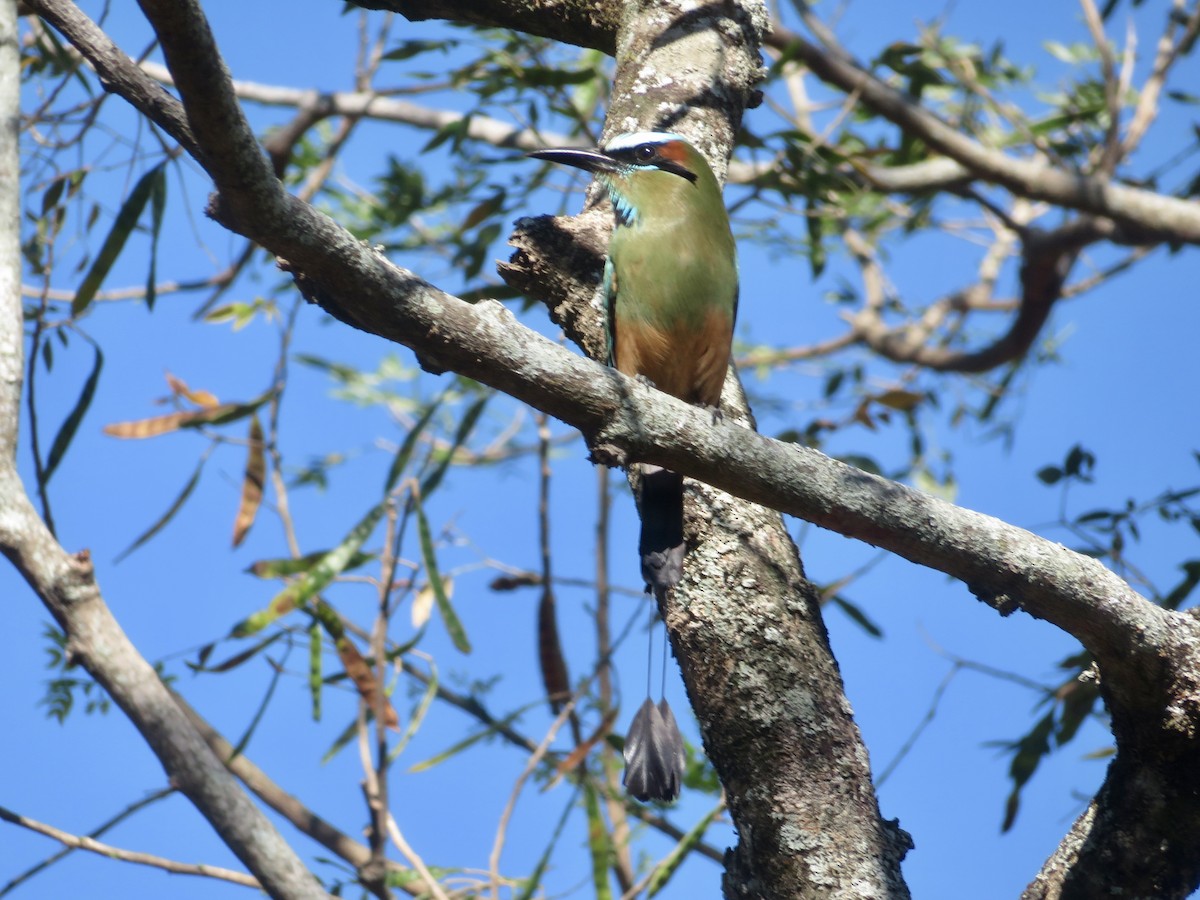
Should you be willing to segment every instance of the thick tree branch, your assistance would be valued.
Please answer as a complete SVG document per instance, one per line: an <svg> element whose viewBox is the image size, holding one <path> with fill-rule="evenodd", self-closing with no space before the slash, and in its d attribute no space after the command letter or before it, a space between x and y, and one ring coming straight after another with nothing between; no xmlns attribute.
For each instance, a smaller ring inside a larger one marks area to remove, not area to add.
<svg viewBox="0 0 1200 900"><path fill-rule="evenodd" d="M484 4L476 0L352 0L356 5L367 9L386 10L398 13L411 21L438 19L492 27L508 28L578 46L601 50L611 55L615 50L621 4L609 2L598 3L593 0L490 0Z"/></svg>

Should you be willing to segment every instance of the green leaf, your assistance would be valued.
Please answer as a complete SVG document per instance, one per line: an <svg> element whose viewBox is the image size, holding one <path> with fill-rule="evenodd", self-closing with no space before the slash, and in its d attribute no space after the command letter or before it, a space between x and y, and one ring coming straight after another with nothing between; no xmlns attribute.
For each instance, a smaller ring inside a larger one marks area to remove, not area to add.
<svg viewBox="0 0 1200 900"><path fill-rule="evenodd" d="M1200 582L1200 560L1190 560L1179 565L1185 574L1183 579L1169 591L1162 601L1162 606L1167 609L1178 610L1187 598Z"/></svg>
<svg viewBox="0 0 1200 900"><path fill-rule="evenodd" d="M234 655L223 661L212 666L207 666L207 660L214 648L214 644L209 644L202 648L197 662L184 662L192 671L197 672L224 673L240 666L254 657L277 640L284 636L284 632L279 632L260 641L253 646Z"/></svg>
<svg viewBox="0 0 1200 900"><path fill-rule="evenodd" d="M711 810L686 834L682 837L675 847L654 869L647 884L647 897L653 897L669 880L689 854L700 842L710 825L726 808L725 802L720 802Z"/></svg>
<svg viewBox="0 0 1200 900"><path fill-rule="evenodd" d="M60 463L93 399L103 364L104 358L99 346L93 343L94 355L93 367L74 406L61 425L54 439L47 458L43 475L43 484L47 484Z"/></svg>
<svg viewBox="0 0 1200 900"><path fill-rule="evenodd" d="M535 66L531 66L523 68L518 77L521 82L528 86L542 89L559 88L586 83L597 77L597 70L590 68L575 70L569 70L555 67Z"/></svg>
<svg viewBox="0 0 1200 900"><path fill-rule="evenodd" d="M322 675L322 634L319 621L314 619L308 628L309 638L309 682L311 701L312 718L314 722L320 721L323 684ZM280 630L279 634L285 633Z"/></svg>
<svg viewBox="0 0 1200 900"><path fill-rule="evenodd" d="M421 481L420 492L423 497L429 496L440 484L456 452L468 438L492 394L487 393L476 400L468 409L460 422L451 446L443 454L434 470Z"/></svg>
<svg viewBox="0 0 1200 900"><path fill-rule="evenodd" d="M114 562L120 562L151 539L168 524L188 499L198 483L204 466L209 456L208 450L201 457L195 470L179 494L164 514L144 532L128 547L115 558Z"/></svg>
<svg viewBox="0 0 1200 900"><path fill-rule="evenodd" d="M246 572L262 579L273 579L293 576L309 571L328 554L330 550L321 550L296 558L274 558L257 561L247 568ZM343 571L348 571L359 567L375 559L378 555L359 551L353 556Z"/></svg>
<svg viewBox="0 0 1200 900"><path fill-rule="evenodd" d="M158 243L165 211L167 182L165 166L161 165L154 170L157 174L151 186L150 204L151 208L151 235L150 256L145 299L148 308L152 310L156 300L156 292L158 249Z"/></svg>
<svg viewBox="0 0 1200 900"><path fill-rule="evenodd" d="M1056 483L1062 479L1064 474L1059 467L1050 465L1037 470L1036 476L1043 484L1052 485Z"/></svg>
<svg viewBox="0 0 1200 900"><path fill-rule="evenodd" d="M124 202L101 248L74 297L71 310L73 317L77 317L84 312L120 254L129 236L136 227L144 209L156 190L156 183L164 177L165 160L143 175Z"/></svg>
<svg viewBox="0 0 1200 900"><path fill-rule="evenodd" d="M450 603L444 581L439 571L430 528L419 497L414 496L414 508L417 516L418 532L422 555L427 577L434 594L435 601L449 635L456 649L465 654L469 654L472 648L462 625Z"/></svg>
<svg viewBox="0 0 1200 900"><path fill-rule="evenodd" d="M349 566L364 543L373 531L386 510L386 504L381 502L368 511L339 545L328 552L310 569L274 597L266 608L255 613L238 623L231 632L232 637L245 637L255 633L294 609L306 606L309 600L326 587L332 580Z"/></svg>
<svg viewBox="0 0 1200 900"><path fill-rule="evenodd" d="M382 61L403 61L429 51L439 51L444 52L451 47L456 45L458 41L438 40L408 40L402 42L382 56Z"/></svg>
<svg viewBox="0 0 1200 900"><path fill-rule="evenodd" d="M272 664L272 677L265 693L255 713L246 729L232 750L228 758L223 761L227 763L231 760L241 756L248 745L264 716L284 670L282 665Z"/></svg>
<svg viewBox="0 0 1200 900"><path fill-rule="evenodd" d="M419 729L428 711L437 695L439 684L439 678L437 668L430 659L431 672L424 693L410 717L404 732L389 755L389 762L394 762L400 755Z"/></svg>
<svg viewBox="0 0 1200 900"><path fill-rule="evenodd" d="M584 793L588 826L588 843L592 862L591 869L595 897L599 900L611 900L612 895L608 875L608 867L611 850L608 831L600 809L599 800L590 781L584 781L582 785Z"/></svg>
<svg viewBox="0 0 1200 900"><path fill-rule="evenodd" d="M444 398L444 394L431 401L422 413L420 417L409 431L396 454L389 469L384 488L385 495L392 491L407 467L420 434L424 431L436 411L440 406Z"/></svg>
<svg viewBox="0 0 1200 900"><path fill-rule="evenodd" d="M839 461L874 475L883 476L882 468L879 465L873 458L859 454L845 454L834 457Z"/></svg>
<svg viewBox="0 0 1200 900"><path fill-rule="evenodd" d="M487 727L457 742L445 750L421 762L415 764L407 770L412 774L430 769L469 748L483 739L492 735L496 732L496 727ZM514 720L516 716L509 716L497 724L508 725Z"/></svg>
<svg viewBox="0 0 1200 900"><path fill-rule="evenodd" d="M547 868L554 849L574 808L577 790L565 807L544 851L530 876L524 880L519 893L515 894L513 900L531 900L540 885L541 880Z"/></svg>
<svg viewBox="0 0 1200 900"><path fill-rule="evenodd" d="M44 218L50 210L57 206L69 181L82 170L76 170L75 172L65 173L53 179L49 186L43 194L42 201L41 214Z"/></svg>
<svg viewBox="0 0 1200 900"><path fill-rule="evenodd" d="M867 616L857 605L850 602L839 595L834 595L828 599L839 608L852 620L857 624L869 635L875 638L882 638L884 633L882 629Z"/></svg>
<svg viewBox="0 0 1200 900"><path fill-rule="evenodd" d="M1099 696L1098 687L1094 682L1081 682L1075 681L1059 691L1062 696L1058 722L1055 732L1055 741L1061 747L1074 738L1079 728L1090 714Z"/></svg>
<svg viewBox="0 0 1200 900"><path fill-rule="evenodd" d="M1008 747L1014 752L1010 767L1010 776L1014 785L1006 802L1005 815L1002 824L1002 832L1008 832L1014 823L1019 807L1020 791L1032 776L1042 760L1050 751L1050 737L1053 732L1055 724L1053 710L1042 717L1029 733Z"/></svg>
<svg viewBox="0 0 1200 900"><path fill-rule="evenodd" d="M823 242L823 221L817 205L811 197L807 199L804 220L806 224L809 244L809 257L813 280L818 280L826 267L827 257Z"/></svg>

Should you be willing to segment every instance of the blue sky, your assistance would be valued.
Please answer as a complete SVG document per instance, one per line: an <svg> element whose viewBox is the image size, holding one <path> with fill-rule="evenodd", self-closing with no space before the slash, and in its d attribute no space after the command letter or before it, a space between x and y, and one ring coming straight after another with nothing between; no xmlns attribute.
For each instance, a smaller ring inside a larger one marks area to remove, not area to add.
<svg viewBox="0 0 1200 900"><path fill-rule="evenodd" d="M252 560L284 554L279 526L266 516L237 551L228 548L244 451L229 446L216 452L189 507L156 540L118 565L113 559L164 510L189 476L204 444L192 433L128 443L101 436L102 424L155 414L167 370L225 400L247 399L268 385L277 347L274 329L257 322L232 338L227 327L190 325L194 298L163 297L152 315L138 304L107 304L84 323L108 359L96 400L51 489L60 539L69 550L90 547L109 606L147 659L164 659L191 703L234 740L246 728L271 677L264 663L236 680L192 676L181 661L269 599L271 588L241 572ZM1053 527L1060 498L1033 475L1079 442L1098 455L1097 484L1072 496L1073 513L1200 483L1193 387L1200 379L1196 256L1187 249L1171 257L1159 250L1134 272L1056 310L1047 332L1061 338L1060 362L1030 372L1010 408L1018 427L1011 448L967 429L930 432L934 446L952 454L961 503L1070 544L1070 536ZM1009 760L987 742L1018 738L1034 723L1038 696L1012 683L963 670L951 679L919 741L879 792L882 813L899 819L917 843L904 868L915 897L958 897L964 884L978 900L1017 896L1103 777L1103 763L1082 758L1107 746L1107 733L1093 725L1038 770L1012 833L999 835ZM1068 636L1020 614L1002 620L959 584L934 571L886 558L847 592L887 633L880 642L832 609L827 616L833 647L877 772L887 766L928 713L957 656L1052 683L1057 662L1077 646ZM44 716L48 614L9 569L0 567L10 637L0 665L6 731L0 804L74 833L83 833L165 781L161 769L123 716L74 713L62 727ZM431 519L470 539L445 549L442 566L457 569L455 601L476 647L470 659L457 656L437 627L429 644L446 684L459 687L481 673L505 673L489 699L495 712L535 700L534 595L489 593L483 556L535 569L534 470L525 462L460 472L430 506ZM493 743L417 775L403 771L475 730L465 715L440 708L401 758L392 788L393 810L408 839L429 863L486 866L496 821L525 757ZM291 497L305 550L329 546L373 503L390 458L381 445L404 436L385 411L336 402L324 374L293 364L292 402L283 410L284 441L299 449L293 461L340 450L358 461L334 471L329 492L295 491ZM210 4L215 31L234 77L271 84L346 88L355 39L351 21L329 3L277 3ZM248 753L279 782L354 836L365 822L353 747L323 766L318 759L355 710L352 695L329 691L322 722L311 721L303 678L284 678ZM836 311L819 298L841 277L855 283L858 275L840 255L816 286L803 259L776 259L743 242L740 338L792 345L838 334ZM946 31L985 43L1002 35L1011 58L1037 67L1050 88L1061 67L1041 44L1087 40L1075 4L961 4L947 12ZM232 897L245 890L75 854L14 893L19 898L91 897ZM556 453L553 504L555 567L560 575L590 578L596 482L578 441ZM191 861L236 864L185 800L176 797L140 813L105 837L115 845ZM169 277L200 277L241 245L201 219L204 183L193 176L186 185L190 216L171 219L159 272ZM932 297L959 284L977 260L967 250L916 241L893 253L888 272L905 295ZM408 352L327 321L312 308L301 310L294 349L371 369L388 353L412 369ZM861 3L848 5L837 32L861 56L912 36L914 21L943 13ZM523 794L504 856L505 872L529 871L570 790ZM874 557L874 549L792 521L810 578L825 583ZM1131 556L1161 587L1176 581L1178 562L1196 556L1196 533L1150 521ZM805 423L815 410L822 384L816 367L784 374L763 387L792 401L759 419L767 434ZM72 404L92 359L77 346L41 381L44 441ZM414 159L428 134L374 125L343 162L344 176L365 183L384 148ZM613 580L636 588L635 515L622 481L614 476ZM5 825L0 843L0 885L56 848L50 841ZM570 658L588 660L587 592L562 589L558 600ZM588 894L579 828L566 834L548 887ZM903 434L842 431L830 450L901 461ZM719 869L698 859L685 867L663 897L718 897ZM1187 108L1169 106L1143 160L1159 160L1193 124ZM149 34L127 4L113 13L111 26L127 51L139 53ZM641 692L644 647L637 634L617 659L628 698ZM132 256L109 279L112 286L144 281L145 260ZM709 798L685 796L672 818L685 826L708 809ZM482 427L497 433L519 412L503 401L490 406ZM367 616L370 590L343 588L338 602ZM228 298L248 300L275 285L269 271ZM439 36L440 25L402 24L399 39ZM639 600L616 599L616 620L645 615ZM454 290L445 265L428 265L421 273ZM1196 84L1195 59L1180 65L1176 84ZM548 720L536 709L523 722L535 738ZM555 332L536 308L523 319L548 334ZM677 711L686 704L675 675L667 691ZM429 396L445 383L425 378L415 389ZM256 124L279 120L280 113L253 110ZM297 837L305 859L325 854ZM670 844L652 839L647 850L661 856ZM717 828L710 839L722 847L732 838ZM133 133L133 117L118 116L118 127ZM302 651L285 664L302 674ZM766 130L766 109L748 119ZM1123 8L1110 30L1124 34Z"/></svg>

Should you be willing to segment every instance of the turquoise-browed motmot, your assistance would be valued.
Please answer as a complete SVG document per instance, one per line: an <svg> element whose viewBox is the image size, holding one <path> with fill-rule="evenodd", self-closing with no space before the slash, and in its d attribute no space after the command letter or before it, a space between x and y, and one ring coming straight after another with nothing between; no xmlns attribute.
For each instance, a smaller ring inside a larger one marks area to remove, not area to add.
<svg viewBox="0 0 1200 900"><path fill-rule="evenodd" d="M596 150L558 149L533 152L530 156L591 171L604 187L613 206L615 222L605 266L604 280L610 364L628 376L645 378L658 389L691 403L717 409L729 362L738 295L736 251L719 183L702 154L682 137L671 133L644 132L618 135ZM684 554L682 477L656 466L643 466L639 551L646 587L659 596L680 581ZM683 764L682 740L665 700L656 707L648 698L632 724L626 746L626 786L635 797L671 800L677 796Z"/></svg>

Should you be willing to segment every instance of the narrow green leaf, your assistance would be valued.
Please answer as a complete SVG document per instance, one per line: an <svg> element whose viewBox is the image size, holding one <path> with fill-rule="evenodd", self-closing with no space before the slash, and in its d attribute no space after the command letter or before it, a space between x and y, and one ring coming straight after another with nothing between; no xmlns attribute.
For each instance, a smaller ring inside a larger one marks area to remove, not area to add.
<svg viewBox="0 0 1200 900"><path fill-rule="evenodd" d="M356 715L335 739L329 748L321 758L321 763L325 764L332 760L339 752L353 740L357 732L358 720ZM366 713L369 722L373 718L373 713L369 708Z"/></svg>
<svg viewBox="0 0 1200 900"><path fill-rule="evenodd" d="M163 162L146 172L134 187L120 209L111 229L78 290L72 303L72 316L77 317L82 314L90 303L121 252L129 236L135 228L155 188L156 181L161 178L166 163Z"/></svg>
<svg viewBox="0 0 1200 900"><path fill-rule="evenodd" d="M257 632L293 609L306 606L309 600L323 589L338 575L345 570L377 525L386 508L386 504L382 502L372 508L355 526L339 545L325 554L319 562L274 597L266 608L255 613L238 623L231 633L231 637L245 637Z"/></svg>
<svg viewBox="0 0 1200 900"><path fill-rule="evenodd" d="M284 670L283 666L272 663L272 677L267 689L252 719L247 728L232 750L226 762L241 756L248 745L263 718Z"/></svg>
<svg viewBox="0 0 1200 900"><path fill-rule="evenodd" d="M437 694L439 682L438 672L431 660L431 671L425 690L412 715L404 732L389 755L389 762L394 762L399 756L419 729Z"/></svg>
<svg viewBox="0 0 1200 900"><path fill-rule="evenodd" d="M464 629L450 603L442 576L439 571L430 528L419 498L414 496L414 506L417 516L419 540L427 577L434 594L435 601L455 648L466 655L471 652L471 646Z"/></svg>
<svg viewBox="0 0 1200 900"><path fill-rule="evenodd" d="M201 457L196 468L182 490L164 514L157 520L128 547L115 558L114 562L120 562L151 539L168 524L188 499L198 483L204 466L209 456L208 450Z"/></svg>
<svg viewBox="0 0 1200 900"><path fill-rule="evenodd" d="M813 280L819 279L825 268L827 257L823 241L823 221L820 214L818 205L810 198L807 202L805 219L809 244L809 254L810 264Z"/></svg>
<svg viewBox="0 0 1200 900"><path fill-rule="evenodd" d="M455 452L466 442L492 394L488 393L480 397L469 407L459 424L452 444L439 461L434 470L421 481L421 495L426 498L439 486L452 460Z"/></svg>
<svg viewBox="0 0 1200 900"><path fill-rule="evenodd" d="M595 897L599 900L611 900L612 896L608 873L611 849L607 826L602 816L598 797L590 782L584 781L582 785L584 793L588 827L588 842L591 858L591 870Z"/></svg>
<svg viewBox="0 0 1200 900"><path fill-rule="evenodd" d="M566 805L544 851L530 876L523 882L520 892L514 895L514 900L531 900L540 885L541 880L547 868L554 849L575 806L576 798L578 794L578 789Z"/></svg>
<svg viewBox="0 0 1200 900"><path fill-rule="evenodd" d="M293 576L309 571L328 554L330 550L322 550L296 558L274 558L256 561L244 571L262 579L272 579ZM353 556L343 571L349 571L359 567L375 559L378 555L359 551Z"/></svg>
<svg viewBox="0 0 1200 900"><path fill-rule="evenodd" d="M687 856L701 840L709 827L716 818L725 808L725 802L720 802L711 810L678 842L676 846L655 868L647 884L647 896L652 897L665 886Z"/></svg>
<svg viewBox="0 0 1200 900"><path fill-rule="evenodd" d="M831 596L829 601L836 605L868 634L874 638L883 638L883 630L863 612L860 607L838 595Z"/></svg>
<svg viewBox="0 0 1200 900"><path fill-rule="evenodd" d="M419 437L426 427L441 404L444 398L444 393L431 401L406 436L395 456L390 467L385 483L384 494L390 493L407 467Z"/></svg>
<svg viewBox="0 0 1200 900"><path fill-rule="evenodd" d="M322 635L319 622L315 620L309 625L309 683L311 696L312 714L313 721L320 721L321 716L322 682Z"/></svg>
<svg viewBox="0 0 1200 900"><path fill-rule="evenodd" d="M61 198L66 187L69 176L67 173L54 178L44 193L42 199L41 215L44 217L48 212L56 206Z"/></svg>
<svg viewBox="0 0 1200 900"><path fill-rule="evenodd" d="M54 439L46 461L43 479L44 484L48 482L61 461L93 399L103 364L104 358L99 346L93 343L94 355L93 367L74 406L61 425ZM48 342L45 346L49 348Z"/></svg>
<svg viewBox="0 0 1200 900"><path fill-rule="evenodd" d="M496 727L487 727L457 742L445 750L425 760L415 764L409 768L408 772L413 774L430 769L469 748L483 739L493 735L496 731ZM513 715L502 720L497 724L508 725L517 717Z"/></svg>
<svg viewBox="0 0 1200 900"><path fill-rule="evenodd" d="M195 663L188 662L184 663L195 672L223 673L238 667L254 657L263 650L282 637L285 632L278 632L227 659L212 666L207 666L207 661L215 645L209 644L204 647Z"/></svg>
<svg viewBox="0 0 1200 900"><path fill-rule="evenodd" d="M1200 582L1200 560L1188 560L1178 566L1185 572L1184 578L1168 592L1162 601L1162 607L1177 611L1187 598Z"/></svg>
<svg viewBox="0 0 1200 900"><path fill-rule="evenodd" d="M1060 692L1061 707L1054 735L1056 744L1061 747L1073 739L1081 726L1091 713L1096 701L1099 697L1099 690L1095 682L1074 682Z"/></svg>
<svg viewBox="0 0 1200 900"><path fill-rule="evenodd" d="M165 211L167 184L166 169L164 164L151 171L157 173L151 185L150 205L151 209L151 241L146 293L146 303L148 308L152 310L156 300L157 260L158 243Z"/></svg>
<svg viewBox="0 0 1200 900"><path fill-rule="evenodd" d="M1055 724L1053 711L1046 714L1033 728L1029 733L1016 742L1009 745L1013 755L1010 765L1010 777L1013 783L1013 788L1006 802L1002 828L1002 833L1008 832L1015 821L1019 808L1021 790L1033 775L1043 758L1050 754L1050 739Z"/></svg>
<svg viewBox="0 0 1200 900"><path fill-rule="evenodd" d="M407 40L400 43L395 47L384 54L381 59L385 61L400 61L407 60L420 54L431 51L440 51L444 53L447 49L456 45L458 41L440 40Z"/></svg>

